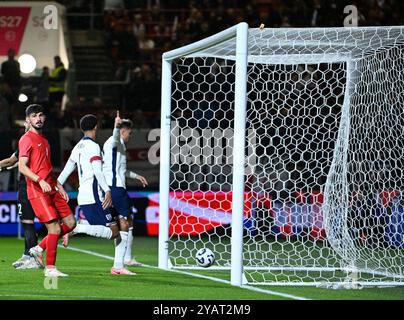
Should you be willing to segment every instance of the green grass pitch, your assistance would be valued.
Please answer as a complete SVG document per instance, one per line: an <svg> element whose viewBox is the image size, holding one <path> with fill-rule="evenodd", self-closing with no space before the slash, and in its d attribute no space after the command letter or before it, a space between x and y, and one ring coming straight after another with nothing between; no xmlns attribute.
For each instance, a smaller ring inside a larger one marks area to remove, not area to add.
<svg viewBox="0 0 404 320"><path fill-rule="evenodd" d="M71 239L70 249L59 248L58 253L57 265L60 270L69 274L68 278L58 279L57 289L45 289L42 270L15 270L10 264L20 257L23 246L23 241L13 238L2 237L0 241L0 300L14 299L79 300L94 299L143 300L276 300L282 299L348 300L357 299L388 300L404 300L404 287L372 288L357 290L335 290L310 287L301 287L247 286L246 288L234 287L229 284L230 275L229 271L206 270L200 271L164 271L157 268L157 237L134 237L134 252L137 259L146 265L130 269L138 274L132 277L128 276L115 276L108 274L112 265L113 245L111 241L87 237L75 237ZM71 250L73 249L85 250L86 252Z"/></svg>

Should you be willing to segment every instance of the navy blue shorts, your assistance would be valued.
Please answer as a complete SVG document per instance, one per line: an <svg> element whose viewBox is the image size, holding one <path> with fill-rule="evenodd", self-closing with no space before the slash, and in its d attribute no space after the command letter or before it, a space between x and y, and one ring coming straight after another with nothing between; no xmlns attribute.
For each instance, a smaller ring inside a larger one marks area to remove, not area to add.
<svg viewBox="0 0 404 320"><path fill-rule="evenodd" d="M80 206L86 219L90 225L97 225L110 226L110 225L115 223L114 216L111 210L109 209L104 210L102 207L101 203L94 203L96 204L82 205Z"/></svg>
<svg viewBox="0 0 404 320"><path fill-rule="evenodd" d="M129 218L132 212L131 207L132 207L131 202L131 200L125 188L121 187L110 187L111 191L112 198L114 211L116 212L116 216L120 218Z"/></svg>

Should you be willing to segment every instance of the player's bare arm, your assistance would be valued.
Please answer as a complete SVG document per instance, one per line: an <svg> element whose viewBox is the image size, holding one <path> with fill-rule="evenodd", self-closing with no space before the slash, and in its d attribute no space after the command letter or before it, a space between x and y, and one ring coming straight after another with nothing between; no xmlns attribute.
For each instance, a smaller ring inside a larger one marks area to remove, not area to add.
<svg viewBox="0 0 404 320"><path fill-rule="evenodd" d="M145 187L149 184L148 183L145 177L140 175L139 176L138 174L136 179L140 181L142 183L143 187Z"/></svg>
<svg viewBox="0 0 404 320"><path fill-rule="evenodd" d="M41 188L44 193L48 193L52 191L52 189L50 185L45 181L41 179L38 175L31 171L27 164L28 162L28 157L23 156L19 158L18 167L20 172L26 177L35 182L39 184Z"/></svg>
<svg viewBox="0 0 404 320"><path fill-rule="evenodd" d="M117 112L114 125L113 136L113 146L117 146L120 141L120 128L122 123L122 119L120 117L119 110L117 110Z"/></svg>
<svg viewBox="0 0 404 320"><path fill-rule="evenodd" d="M15 164L6 168L7 170L11 170L15 168L18 168L18 160Z"/></svg>
<svg viewBox="0 0 404 320"><path fill-rule="evenodd" d="M104 210L111 207L112 205L112 196L110 191L109 191L105 193L105 197L103 203L102 202L102 207Z"/></svg>
<svg viewBox="0 0 404 320"><path fill-rule="evenodd" d="M146 178L145 177L128 170L125 174L126 176L127 177L131 179L135 179L141 182L144 188L145 187L148 185L148 182Z"/></svg>
<svg viewBox="0 0 404 320"><path fill-rule="evenodd" d="M120 118L120 114L118 109L117 112L115 120L115 124L114 127L116 128L120 128L120 126L122 123L122 119Z"/></svg>
<svg viewBox="0 0 404 320"><path fill-rule="evenodd" d="M68 202L69 201L69 197L67 193L61 184L57 181L57 187L56 185L57 190L61 195L66 202Z"/></svg>
<svg viewBox="0 0 404 320"><path fill-rule="evenodd" d="M18 167L18 159L14 154L7 158L0 160L0 171L7 169L8 170L15 168L17 165Z"/></svg>

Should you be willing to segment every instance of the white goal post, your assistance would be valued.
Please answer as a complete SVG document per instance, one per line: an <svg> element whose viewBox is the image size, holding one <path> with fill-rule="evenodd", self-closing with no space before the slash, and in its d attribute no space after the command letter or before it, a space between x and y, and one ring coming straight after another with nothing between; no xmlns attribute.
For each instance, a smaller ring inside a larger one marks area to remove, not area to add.
<svg viewBox="0 0 404 320"><path fill-rule="evenodd" d="M244 283L274 285L313 285L329 287L356 287L362 285L404 285L404 27L310 28L291 28L269 29L249 28L245 22L235 26L195 43L164 53L162 59L162 85L160 163L159 230L159 268L199 269L194 259L197 249L208 246L216 255L216 264L207 270L231 270L231 284L239 286Z"/></svg>

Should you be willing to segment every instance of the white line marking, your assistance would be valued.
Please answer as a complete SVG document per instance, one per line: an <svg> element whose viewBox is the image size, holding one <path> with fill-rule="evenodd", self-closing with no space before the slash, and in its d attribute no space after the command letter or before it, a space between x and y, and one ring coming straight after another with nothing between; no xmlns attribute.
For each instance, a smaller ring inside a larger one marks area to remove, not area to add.
<svg viewBox="0 0 404 320"><path fill-rule="evenodd" d="M54 294L56 295L48 294L17 294L11 293L9 294L0 294L0 297L44 297L51 298L49 297L58 298L68 298L87 299L102 299L109 300L114 299L118 300L123 299L121 300L126 300L129 298L125 297L116 297L110 298L110 297L90 296L86 296L66 295L62 295Z"/></svg>
<svg viewBox="0 0 404 320"><path fill-rule="evenodd" d="M307 298L279 292L254 287L247 285L243 285L238 288L240 288L267 294L297 300L311 300ZM190 272L183 271L170 269L165 271L168 271L183 274L191 276L205 279L226 284L230 284L230 281L212 277L194 273ZM96 252L69 246L70 247L64 248L66 249L79 252L84 253L102 258L113 261L115 259L113 257L101 254ZM158 269L158 267L145 264L142 265L148 268Z"/></svg>

